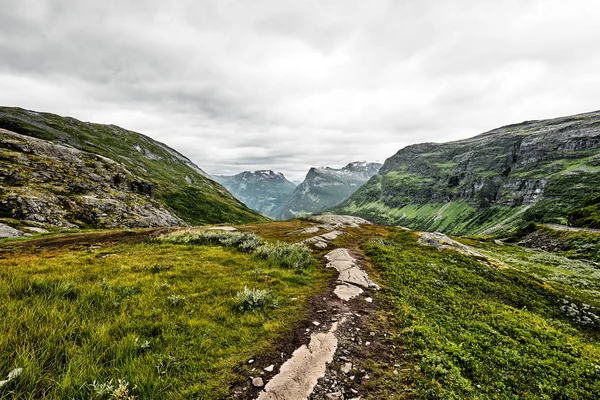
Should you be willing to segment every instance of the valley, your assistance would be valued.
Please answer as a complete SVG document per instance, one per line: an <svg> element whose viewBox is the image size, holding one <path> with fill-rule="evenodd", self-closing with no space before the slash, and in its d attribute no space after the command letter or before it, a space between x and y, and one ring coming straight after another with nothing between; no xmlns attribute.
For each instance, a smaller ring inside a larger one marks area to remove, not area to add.
<svg viewBox="0 0 600 400"><path fill-rule="evenodd" d="M600 141L598 112L507 126L458 142L417 144L403 148L383 163L353 162L342 168L312 168L298 187L274 170L247 171L233 176L211 176L175 150L135 132L22 109L1 108L0 113L0 334L0 399L317 399L594 399L600 391L600 243L598 216Z"/></svg>

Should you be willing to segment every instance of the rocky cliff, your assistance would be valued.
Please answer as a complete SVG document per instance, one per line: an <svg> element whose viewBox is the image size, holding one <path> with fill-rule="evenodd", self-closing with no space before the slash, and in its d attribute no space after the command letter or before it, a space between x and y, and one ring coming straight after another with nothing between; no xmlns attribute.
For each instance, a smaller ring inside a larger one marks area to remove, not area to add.
<svg viewBox="0 0 600 400"><path fill-rule="evenodd" d="M237 198L250 208L270 217L276 218L280 215L282 208L291 196L296 186L295 184L286 179L282 173L277 173L270 170L262 170L253 172L247 171L231 176L215 176L215 178Z"/></svg>
<svg viewBox="0 0 600 400"><path fill-rule="evenodd" d="M353 162L340 169L336 169L328 167L311 168L307 174L305 179L301 184L297 186L292 195L281 211L278 216L281 219L286 219L318 212L338 204L349 197L353 193L364 183L375 174L381 167L381 163L365 162Z"/></svg>
<svg viewBox="0 0 600 400"><path fill-rule="evenodd" d="M526 221L569 223L569 215L600 194L600 111L573 116L541 121L529 121L496 129L469 139L446 143L427 143L408 146L386 160L379 173L340 206L335 211L353 214L383 223L396 224L418 229L446 231L452 233L489 233Z"/></svg>
<svg viewBox="0 0 600 400"><path fill-rule="evenodd" d="M163 226L169 225L260 221L261 217L246 207L189 160L174 150L143 135L114 126L87 123L64 117L14 108L0 107L0 222L17 228L46 229L87 227L94 228Z"/></svg>

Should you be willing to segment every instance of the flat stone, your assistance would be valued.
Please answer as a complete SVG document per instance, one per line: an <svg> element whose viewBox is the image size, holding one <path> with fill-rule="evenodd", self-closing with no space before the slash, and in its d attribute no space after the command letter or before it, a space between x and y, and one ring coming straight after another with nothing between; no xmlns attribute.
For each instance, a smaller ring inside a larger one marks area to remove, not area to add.
<svg viewBox="0 0 600 400"><path fill-rule="evenodd" d="M262 387L264 386L264 382L262 378L261 377L257 377L252 379L252 385L255 387Z"/></svg>
<svg viewBox="0 0 600 400"><path fill-rule="evenodd" d="M333 240L344 233L344 232L336 230L329 232L321 235L320 237L327 240Z"/></svg>
<svg viewBox="0 0 600 400"><path fill-rule="evenodd" d="M273 372L274 368L274 365L270 365L270 366L264 368L264 371L269 372Z"/></svg>
<svg viewBox="0 0 600 400"><path fill-rule="evenodd" d="M454 250L465 255L477 257L485 258L482 254L477 252L468 246L465 245L452 239L446 235L438 232L421 232L419 235L418 243L424 245L433 247L439 250L443 250L448 249Z"/></svg>
<svg viewBox="0 0 600 400"><path fill-rule="evenodd" d="M341 372L345 374L347 374L352 370L353 364L349 362L345 362L340 369Z"/></svg>
<svg viewBox="0 0 600 400"><path fill-rule="evenodd" d="M24 227L23 229L30 232L37 233L48 233L49 231L45 229L37 227Z"/></svg>
<svg viewBox="0 0 600 400"><path fill-rule="evenodd" d="M334 290L335 295L342 300L347 301L351 299L360 295L364 291L360 287L353 285L345 284L341 284L336 286Z"/></svg>
<svg viewBox="0 0 600 400"><path fill-rule="evenodd" d="M349 283L367 288L372 287L378 289L378 285L371 281L365 271L363 271L350 254L348 250L344 248L339 248L332 251L325 256L329 262L325 267L334 268L339 272L338 280L345 283Z"/></svg>
<svg viewBox="0 0 600 400"><path fill-rule="evenodd" d="M332 362L338 343L335 333L339 323L343 323L343 320L338 323L333 323L329 331L313 334L308 345L304 345L295 350L291 358L286 361L280 368L280 372L269 381L265 387L265 390L258 396L258 400L305 400L309 397L317 383L319 378L323 377L325 373L327 364Z"/></svg>
<svg viewBox="0 0 600 400"><path fill-rule="evenodd" d="M24 236L23 232L8 225L1 223L0 224L0 238L10 238L15 237Z"/></svg>
<svg viewBox="0 0 600 400"><path fill-rule="evenodd" d="M294 233L301 234L310 234L318 232L321 229L317 226L313 226L315 227L310 227L296 232Z"/></svg>
<svg viewBox="0 0 600 400"><path fill-rule="evenodd" d="M364 219L358 217L345 215L322 215L310 217L311 220L336 227L357 227L362 224L372 224L372 223Z"/></svg>

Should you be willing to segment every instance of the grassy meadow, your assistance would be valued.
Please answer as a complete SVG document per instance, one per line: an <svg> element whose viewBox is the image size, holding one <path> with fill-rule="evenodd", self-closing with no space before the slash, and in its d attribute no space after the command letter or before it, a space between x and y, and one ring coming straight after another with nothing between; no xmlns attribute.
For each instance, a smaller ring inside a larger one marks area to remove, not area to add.
<svg viewBox="0 0 600 400"><path fill-rule="evenodd" d="M0 381L16 368L23 368L20 375L0 388L0 399L92 399L125 398L212 399L227 398L235 369L257 354L269 350L305 316L305 301L323 288L327 281L324 272L314 267L312 259L299 270L273 258L219 243L180 243L182 241L147 239L132 241L78 245L77 241L49 246L36 246L35 241L3 242L0 246ZM94 232L85 236L94 243Z"/></svg>
<svg viewBox="0 0 600 400"><path fill-rule="evenodd" d="M367 383L372 391L371 398L472 399L596 399L600 390L600 315L597 295L594 301L588 290L595 290L600 280L597 267L564 258L562 262L572 265L571 272L577 279L553 279L558 272L568 270L552 255L510 246L485 246L488 254L494 254L508 265L504 268L498 268L450 250L441 251L417 244L415 232L395 231L386 239L368 241L363 247L378 271L385 286L378 300L387 304L388 309L380 310L376 326L371 328L387 331L386 346L393 354L395 366L377 364L376 360L363 360L361 367L372 371L374 378ZM580 284L584 278L592 287L581 288Z"/></svg>

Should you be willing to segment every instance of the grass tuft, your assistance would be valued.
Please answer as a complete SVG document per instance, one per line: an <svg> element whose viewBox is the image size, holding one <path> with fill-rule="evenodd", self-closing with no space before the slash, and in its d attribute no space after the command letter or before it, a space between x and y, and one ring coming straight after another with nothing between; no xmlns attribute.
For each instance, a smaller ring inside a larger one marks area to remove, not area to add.
<svg viewBox="0 0 600 400"><path fill-rule="evenodd" d="M259 247L256 251L257 256L279 265L285 268L290 268L299 271L305 270L311 267L314 261L310 250L306 247L279 242L274 244L267 243Z"/></svg>
<svg viewBox="0 0 600 400"><path fill-rule="evenodd" d="M266 290L244 287L244 290L237 292L235 297L236 309L242 312L264 310L268 308L274 308L278 307L278 303L270 292Z"/></svg>

